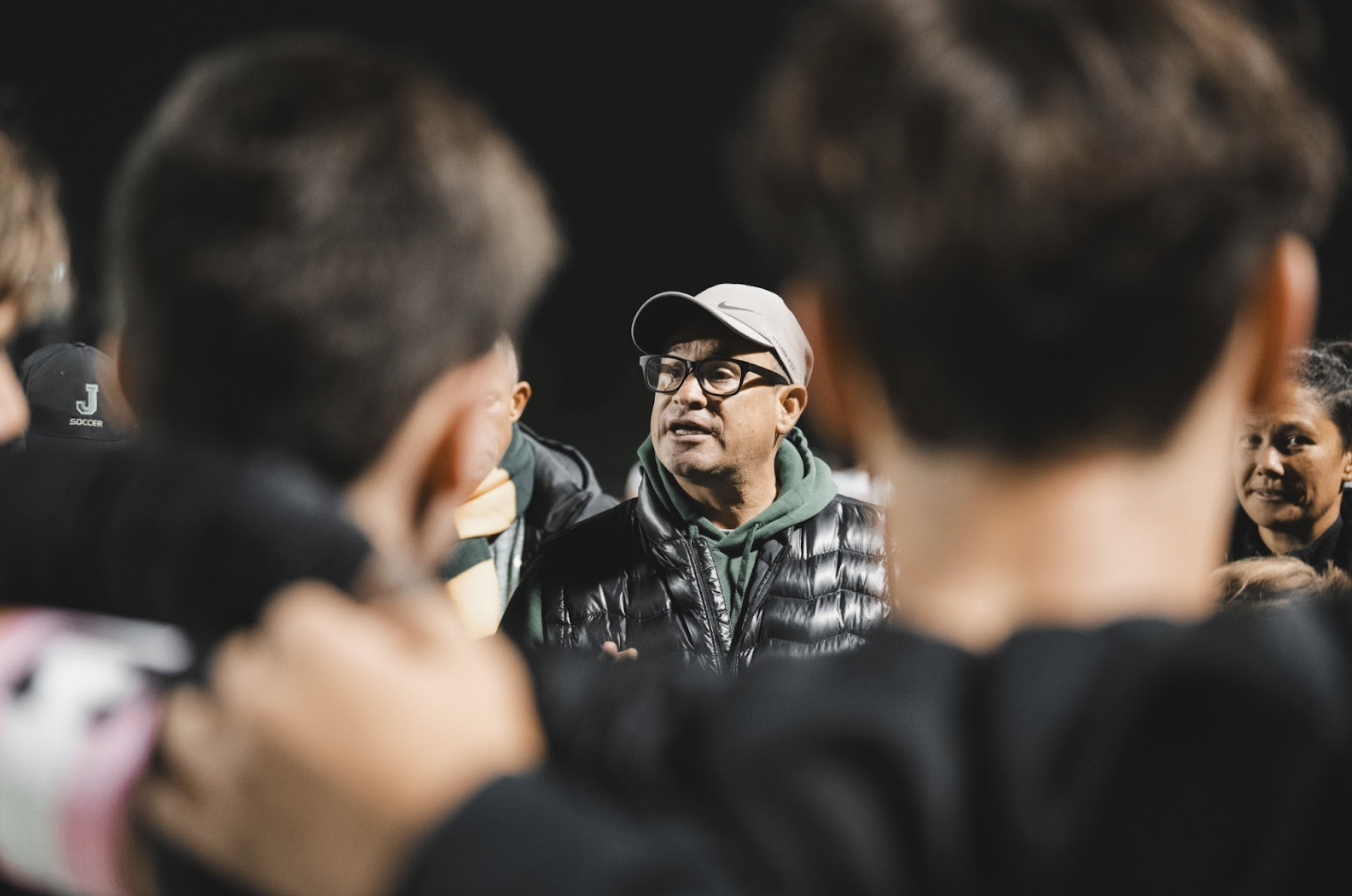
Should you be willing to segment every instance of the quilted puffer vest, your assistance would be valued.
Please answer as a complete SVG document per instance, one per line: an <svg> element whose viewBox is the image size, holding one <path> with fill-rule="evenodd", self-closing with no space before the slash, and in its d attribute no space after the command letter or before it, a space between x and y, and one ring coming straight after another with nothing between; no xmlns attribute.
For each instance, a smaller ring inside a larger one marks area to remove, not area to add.
<svg viewBox="0 0 1352 896"><path fill-rule="evenodd" d="M621 649L637 648L640 657L679 652L689 661L734 674L751 663L772 656L806 656L854 649L888 616L886 564L881 509L855 499L837 496L817 515L762 544L749 582L744 610L736 626L732 625L710 548L705 540L690 535L666 516L645 485L639 497L585 521L547 543L540 559L544 647L599 652L604 641L615 641Z"/></svg>

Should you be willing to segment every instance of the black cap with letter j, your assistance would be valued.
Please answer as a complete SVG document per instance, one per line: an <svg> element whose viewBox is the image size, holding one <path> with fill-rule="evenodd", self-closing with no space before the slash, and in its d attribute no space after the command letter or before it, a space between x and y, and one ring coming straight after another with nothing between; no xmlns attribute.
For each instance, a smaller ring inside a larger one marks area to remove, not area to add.
<svg viewBox="0 0 1352 896"><path fill-rule="evenodd" d="M111 359L94 347L82 343L62 344L44 346L28 357L22 365L20 379L30 407L30 425L24 439L29 450L55 444L74 445L123 441L131 437L134 429L112 409L115 402L111 393L117 390L116 375Z"/></svg>

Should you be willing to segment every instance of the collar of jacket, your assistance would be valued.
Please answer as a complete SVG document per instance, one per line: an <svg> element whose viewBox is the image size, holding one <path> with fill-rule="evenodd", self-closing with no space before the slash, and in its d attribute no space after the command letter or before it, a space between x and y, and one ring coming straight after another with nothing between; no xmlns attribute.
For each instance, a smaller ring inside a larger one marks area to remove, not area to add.
<svg viewBox="0 0 1352 896"><path fill-rule="evenodd" d="M675 568L686 564L686 560L681 545L685 537L684 530L676 525L663 508L646 477L640 486L636 504L636 516L638 525L645 539L651 547L651 556L661 565L668 568Z"/></svg>
<svg viewBox="0 0 1352 896"><path fill-rule="evenodd" d="M541 436L524 423L518 422L514 427L533 451L534 459L533 499L527 507L524 516L527 524L543 529L551 533L567 526L578 513L577 504L594 495L599 496L602 492L592 467L585 457L573 446Z"/></svg>

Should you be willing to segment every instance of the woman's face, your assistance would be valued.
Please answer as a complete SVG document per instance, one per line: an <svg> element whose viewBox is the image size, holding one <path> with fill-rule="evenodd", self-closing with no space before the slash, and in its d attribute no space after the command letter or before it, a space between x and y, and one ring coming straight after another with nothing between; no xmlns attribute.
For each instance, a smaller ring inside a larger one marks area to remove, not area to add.
<svg viewBox="0 0 1352 896"><path fill-rule="evenodd" d="M1305 389L1292 388L1279 403L1260 413L1250 414L1241 425L1234 453L1234 473L1238 497L1247 515L1260 527L1293 536L1306 545L1323 533L1338 517L1343 484L1352 480L1352 451L1345 448L1338 429L1315 398Z"/></svg>

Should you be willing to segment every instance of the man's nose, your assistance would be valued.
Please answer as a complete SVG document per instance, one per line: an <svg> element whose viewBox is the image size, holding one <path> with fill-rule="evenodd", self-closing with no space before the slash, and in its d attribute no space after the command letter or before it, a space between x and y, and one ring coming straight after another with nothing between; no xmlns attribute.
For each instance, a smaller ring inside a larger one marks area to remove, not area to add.
<svg viewBox="0 0 1352 896"><path fill-rule="evenodd" d="M707 405L707 396L700 384L695 374L692 370L675 394L685 406L698 406Z"/></svg>

